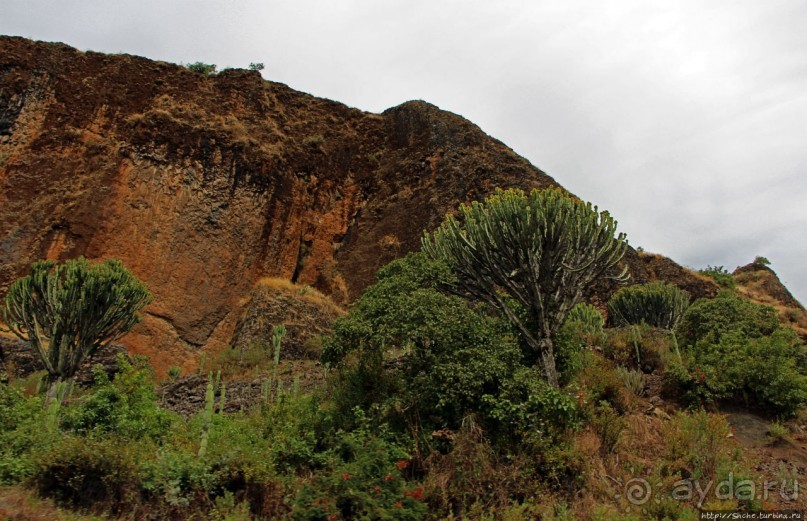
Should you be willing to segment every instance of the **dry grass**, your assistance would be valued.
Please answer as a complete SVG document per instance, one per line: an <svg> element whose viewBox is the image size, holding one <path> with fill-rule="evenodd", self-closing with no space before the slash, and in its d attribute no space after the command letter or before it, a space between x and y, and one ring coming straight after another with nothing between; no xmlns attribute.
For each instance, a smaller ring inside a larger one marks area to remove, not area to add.
<svg viewBox="0 0 807 521"><path fill-rule="evenodd" d="M273 277L265 277L258 280L255 286L256 290L283 292L287 294L292 295L319 307L326 309L340 315L345 314L345 310L321 292L307 285L297 285L286 279Z"/></svg>
<svg viewBox="0 0 807 521"><path fill-rule="evenodd" d="M97 521L111 519L105 516L86 515L59 508L51 500L38 498L33 492L14 487L0 487L0 521Z"/></svg>
<svg viewBox="0 0 807 521"><path fill-rule="evenodd" d="M763 282L761 278L755 277L751 274L744 273L737 277L738 286L737 291L740 295L758 304L774 307L781 322L790 326L803 338L807 338L807 311L794 307L786 306L765 291L762 286Z"/></svg>

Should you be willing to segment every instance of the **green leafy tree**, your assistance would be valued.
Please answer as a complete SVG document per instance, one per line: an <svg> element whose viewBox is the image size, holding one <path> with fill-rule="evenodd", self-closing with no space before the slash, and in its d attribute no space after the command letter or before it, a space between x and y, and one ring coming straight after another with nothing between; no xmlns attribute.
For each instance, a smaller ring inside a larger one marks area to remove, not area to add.
<svg viewBox="0 0 807 521"><path fill-rule="evenodd" d="M5 322L12 332L21 339L30 343L39 355L52 383L51 391L58 382L71 380L84 360L91 357L101 348L128 333L139 320L137 312L151 301L151 296L144 284L131 274L119 260L110 260L92 265L83 257L59 265L54 261L42 261L32 265L30 274L14 282L8 291L4 313Z"/></svg>
<svg viewBox="0 0 807 521"><path fill-rule="evenodd" d="M202 74L206 76L212 76L216 74L217 70L217 66L214 64L208 64L201 62L195 62L187 65L185 67L191 71L196 72Z"/></svg>
<svg viewBox="0 0 807 521"><path fill-rule="evenodd" d="M403 417L406 422L419 422L430 428L458 428L463 416L480 411L480 396L497 393L501 384L521 362L521 350L508 322L485 312L484 306L474 307L458 296L441 293L436 287L451 277L443 264L416 253L394 261L379 270L377 283L367 289L348 314L336 321L332 335L325 340L322 360L340 369L342 382L334 392L339 407L346 413L356 406L372 409L374 404L385 404L381 409L393 411L386 416Z"/></svg>
<svg viewBox="0 0 807 521"><path fill-rule="evenodd" d="M627 242L624 233L615 234L617 223L608 212L598 212L597 208L571 197L558 188L542 191L534 190L528 194L518 189L498 190L484 201L461 206L459 218L449 215L434 233L425 235L422 242L424 251L433 258L443 260L457 276L457 291L469 293L501 311L519 332L525 343L539 355L544 376L551 385L557 387L559 381L554 359L553 340L570 309L581 300L585 290L601 277L607 276L623 282L628 278L626 268L619 272L614 269L625 253Z"/></svg>

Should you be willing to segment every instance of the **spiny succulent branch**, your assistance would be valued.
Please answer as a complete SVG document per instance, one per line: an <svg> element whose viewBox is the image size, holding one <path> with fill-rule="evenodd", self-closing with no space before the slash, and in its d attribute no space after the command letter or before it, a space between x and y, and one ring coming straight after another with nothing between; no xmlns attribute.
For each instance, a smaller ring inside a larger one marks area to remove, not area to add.
<svg viewBox="0 0 807 521"><path fill-rule="evenodd" d="M618 326L645 324L665 330L673 330L681 319L689 305L689 294L673 285L659 282L637 285L623 288L616 292L609 302L608 307L609 322Z"/></svg>

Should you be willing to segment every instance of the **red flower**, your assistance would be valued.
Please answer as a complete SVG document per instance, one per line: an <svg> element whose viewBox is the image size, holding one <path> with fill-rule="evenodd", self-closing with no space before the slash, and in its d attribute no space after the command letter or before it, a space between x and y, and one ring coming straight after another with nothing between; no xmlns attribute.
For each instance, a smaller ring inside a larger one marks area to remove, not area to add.
<svg viewBox="0 0 807 521"><path fill-rule="evenodd" d="M400 509L404 506L403 505L401 501L397 501L394 505L394 508L399 509Z"/></svg>
<svg viewBox="0 0 807 521"><path fill-rule="evenodd" d="M328 521L335 521L339 518L338 514L331 514L325 519Z"/></svg>
<svg viewBox="0 0 807 521"><path fill-rule="evenodd" d="M384 477L385 481L389 482L394 480L394 478L390 475L389 474Z"/></svg>
<svg viewBox="0 0 807 521"><path fill-rule="evenodd" d="M373 487L373 492L376 494L380 494L382 491L381 487L380 487L376 485L374 486Z"/></svg>
<svg viewBox="0 0 807 521"><path fill-rule="evenodd" d="M350 480L351 478L351 476L350 475L346 473L342 473L341 476L342 479L345 480Z"/></svg>
<svg viewBox="0 0 807 521"><path fill-rule="evenodd" d="M423 487L417 487L409 494L412 498L416 500L420 500L422 499L424 494L424 490Z"/></svg>
<svg viewBox="0 0 807 521"><path fill-rule="evenodd" d="M400 460L395 463L395 465L398 469L402 470L406 469L409 465L409 462L405 460Z"/></svg>

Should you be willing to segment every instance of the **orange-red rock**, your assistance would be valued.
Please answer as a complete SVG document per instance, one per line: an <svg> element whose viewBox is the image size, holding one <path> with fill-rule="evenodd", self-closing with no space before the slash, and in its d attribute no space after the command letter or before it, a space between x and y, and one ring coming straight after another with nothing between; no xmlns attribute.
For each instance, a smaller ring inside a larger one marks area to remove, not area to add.
<svg viewBox="0 0 807 521"><path fill-rule="evenodd" d="M382 264L418 247L422 230L433 227L461 201L479 199L497 187L547 187L555 181L467 120L421 101L408 102L379 114L366 113L265 80L255 71L228 70L210 78L175 65L132 56L80 52L67 46L0 36L0 293L34 261L43 258L120 258L155 294L141 324L122 341L130 350L150 356L161 373L171 364L190 371L197 363L199 347L219 349L231 341L241 305L261 277L280 277L317 288L342 304L356 298Z"/></svg>

